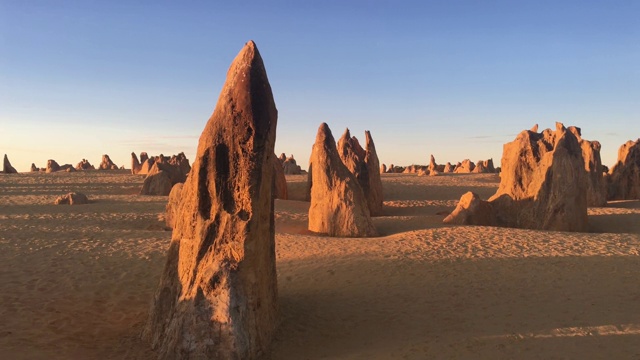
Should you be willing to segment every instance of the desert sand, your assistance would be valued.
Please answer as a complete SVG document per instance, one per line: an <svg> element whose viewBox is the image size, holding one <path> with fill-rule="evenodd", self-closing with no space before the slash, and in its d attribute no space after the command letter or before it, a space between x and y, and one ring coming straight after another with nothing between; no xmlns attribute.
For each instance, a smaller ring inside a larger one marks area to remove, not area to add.
<svg viewBox="0 0 640 360"><path fill-rule="evenodd" d="M466 191L474 191L484 199L495 193L500 179L496 174L453 174L431 177L408 174L383 174L384 216L372 219L382 237L353 239L318 236L307 231L306 175L287 175L289 200L276 200L276 241L280 323L272 349L272 359L423 359L427 358L520 359L627 359L640 357L640 256L640 201L611 201L606 208L589 208L590 233L571 233L470 226L446 226L441 221ZM0 359L155 359L156 355L140 337L166 256L171 234L164 225L165 196L138 196L144 177L121 171L100 172L0 174ZM83 192L93 202L85 206L53 205L55 198L70 191Z"/></svg>

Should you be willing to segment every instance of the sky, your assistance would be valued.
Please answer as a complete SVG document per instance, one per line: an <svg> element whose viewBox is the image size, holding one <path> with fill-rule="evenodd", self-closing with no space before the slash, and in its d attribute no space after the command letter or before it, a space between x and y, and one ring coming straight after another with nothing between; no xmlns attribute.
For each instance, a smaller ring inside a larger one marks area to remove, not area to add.
<svg viewBox="0 0 640 360"><path fill-rule="evenodd" d="M116 164L130 167L130 152L169 155L183 151L192 162L200 135L215 106L230 63L248 40L255 41L264 61L278 111L276 153L292 154L305 169L319 124L326 121L337 140L347 127L363 142L365 129L371 131L381 163L398 165L427 164L431 153L439 163L493 158L496 165L500 162L503 144L512 141L519 132L539 123L540 129L554 128L557 121L581 127L584 139L601 141L603 164L614 164L620 144L640 137L640 1L488 1L466 0L432 1L182 1L0 0L0 156L5 152L18 171L28 171L32 162L43 168L48 158L74 165L84 158L97 166L103 154L108 154Z"/></svg>

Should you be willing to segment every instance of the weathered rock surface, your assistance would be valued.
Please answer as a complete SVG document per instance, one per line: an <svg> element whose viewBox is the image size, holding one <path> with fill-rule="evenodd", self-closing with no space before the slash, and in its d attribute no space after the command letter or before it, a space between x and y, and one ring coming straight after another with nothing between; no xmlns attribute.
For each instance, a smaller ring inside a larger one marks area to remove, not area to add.
<svg viewBox="0 0 640 360"><path fill-rule="evenodd" d="M380 173L382 174L387 172L387 166L384 164L382 164L380 168Z"/></svg>
<svg viewBox="0 0 640 360"><path fill-rule="evenodd" d="M285 159L283 163L283 168L285 175L298 175L302 173L301 167L297 164L295 159L292 154L291 156Z"/></svg>
<svg viewBox="0 0 640 360"><path fill-rule="evenodd" d="M183 183L177 183L172 187L170 192L168 201L165 210L165 222L168 228L174 228L176 220L180 215L179 212L179 205L181 198L183 186Z"/></svg>
<svg viewBox="0 0 640 360"><path fill-rule="evenodd" d="M472 192L466 192L461 198L453 212L444 219L443 223L462 225L472 225L495 226L497 223L491 203L481 200L479 196Z"/></svg>
<svg viewBox="0 0 640 360"><path fill-rule="evenodd" d="M309 164L309 172L311 199L309 211L309 230L314 232L327 234L331 236L346 237L363 237L376 236L377 232L371 219L369 208L362 189L356 177L344 164L339 156L335 141L327 124L323 122L319 128L315 142L313 146Z"/></svg>
<svg viewBox="0 0 640 360"><path fill-rule="evenodd" d="M95 168L87 159L83 159L76 165L75 170L95 170Z"/></svg>
<svg viewBox="0 0 640 360"><path fill-rule="evenodd" d="M587 206L587 174L584 170L584 162L580 145L575 135L560 123L556 123L556 131L548 129L540 133L529 131L522 131L515 140L504 145L502 161L502 173L500 185L497 192L488 201L492 209L498 226L560 231L588 231ZM488 211L486 206L470 206L477 202L470 196L467 206L464 202L458 216L477 219L484 219L478 214L474 214L475 209L482 209ZM449 222L465 222L452 213Z"/></svg>
<svg viewBox="0 0 640 360"><path fill-rule="evenodd" d="M337 143L337 151L342 161L349 170L357 179L367 201L371 216L377 216L382 215L382 206L383 202L382 193L382 184L379 172L379 161L375 147L369 131L365 131L365 145L368 149L364 150L355 136L351 136L349 129L347 129Z"/></svg>
<svg viewBox="0 0 640 360"><path fill-rule="evenodd" d="M435 158L431 153L430 157L430 161L429 166L428 168L429 172L436 171L438 170L438 165L436 162Z"/></svg>
<svg viewBox="0 0 640 360"><path fill-rule="evenodd" d="M577 127L572 126L567 129L572 132L577 139L581 148L584 162L584 168L587 174L586 180L587 182L587 206L594 207L602 207L607 205L607 188L602 164L600 154L601 144L597 141L589 141L582 138L581 129Z"/></svg>
<svg viewBox="0 0 640 360"><path fill-rule="evenodd" d="M143 195L148 195L165 196L169 195L173 185L171 178L168 172L160 169L159 164L155 163L149 173L145 178L143 184L140 194Z"/></svg>
<svg viewBox="0 0 640 360"><path fill-rule="evenodd" d="M101 162L99 166L99 170L118 170L118 166L117 165L113 163L108 155L104 154L102 158Z"/></svg>
<svg viewBox="0 0 640 360"><path fill-rule="evenodd" d="M63 195L59 197L55 200L55 205L67 204L72 205L79 205L86 204L90 203L86 195L82 193L76 192L70 192L70 193Z"/></svg>
<svg viewBox="0 0 640 360"><path fill-rule="evenodd" d="M184 153L182 153L168 157L161 155L145 159L144 163L138 166L132 167L132 173L135 169L136 174L147 174L141 192L142 195L168 195L171 189L175 184L185 182L191 169L189 162ZM159 171L163 171L163 175L151 177L152 175L156 175ZM135 165L134 155L136 154L132 153L132 166ZM169 185L166 184L165 178L169 178ZM141 153L141 157L146 157L146 153Z"/></svg>
<svg viewBox="0 0 640 360"><path fill-rule="evenodd" d="M254 43L249 41L236 58L230 68L216 107L200 138L192 172L183 186L179 217L175 223L167 260L143 335L158 351L161 359L254 359L266 356L276 325L277 301L277 287L275 259L274 201L272 196L273 156L276 131L277 112L262 60Z"/></svg>
<svg viewBox="0 0 640 360"><path fill-rule="evenodd" d="M36 163L32 163L31 166L30 171L33 172L38 172L39 170L39 168L34 164Z"/></svg>
<svg viewBox="0 0 640 360"><path fill-rule="evenodd" d="M366 182L367 186L363 188L367 199L371 216L381 216L383 213L383 191L382 182L380 174L377 170L379 167L379 160L374 142L368 129L365 133L365 165L367 169L368 179Z"/></svg>
<svg viewBox="0 0 640 360"><path fill-rule="evenodd" d="M454 172L455 173L472 173L476 166L473 162L468 159L465 159L455 167Z"/></svg>
<svg viewBox="0 0 640 360"><path fill-rule="evenodd" d="M640 199L640 139L633 141L628 141L619 148L617 163L610 169L608 178L609 183L608 188L608 198L611 200L623 200Z"/></svg>
<svg viewBox="0 0 640 360"><path fill-rule="evenodd" d="M495 168L493 164L493 159L488 159L490 160L480 160L475 164L475 168L472 171L472 173L494 173L496 172Z"/></svg>
<svg viewBox="0 0 640 360"><path fill-rule="evenodd" d="M286 177L284 171L283 166L280 160L274 154L272 162L274 169L274 177L273 175L274 183L274 196L276 199L287 200L288 198Z"/></svg>
<svg viewBox="0 0 640 360"><path fill-rule="evenodd" d="M15 174L18 172L17 171L11 164L9 160L7 155L5 153L3 163L3 170L2 172L6 174Z"/></svg>
<svg viewBox="0 0 640 360"><path fill-rule="evenodd" d="M55 160L51 159L50 159L47 161L46 172L47 173L55 172L60 170L60 166L59 165Z"/></svg>
<svg viewBox="0 0 640 360"><path fill-rule="evenodd" d="M138 174L140 171L142 166L135 152L132 152L131 155L131 173L134 174Z"/></svg>
<svg viewBox="0 0 640 360"><path fill-rule="evenodd" d="M453 171L453 167L451 163L449 162L448 161L444 167L443 172L448 173L452 173Z"/></svg>

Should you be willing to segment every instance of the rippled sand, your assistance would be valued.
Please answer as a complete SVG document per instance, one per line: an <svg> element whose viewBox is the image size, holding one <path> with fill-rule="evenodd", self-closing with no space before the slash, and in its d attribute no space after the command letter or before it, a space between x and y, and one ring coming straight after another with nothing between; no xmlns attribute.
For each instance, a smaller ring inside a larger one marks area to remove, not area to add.
<svg viewBox="0 0 640 360"><path fill-rule="evenodd" d="M384 174L385 216L373 219L383 237L363 239L326 238L309 233L306 228L308 204L304 200L305 176L288 176L289 192L294 200L276 201L277 260L281 321L272 354L272 359L423 359L427 358L536 359L640 358L640 280L640 201L613 202L606 208L589 209L592 233L565 233L483 227L443 227L443 214L452 210L461 195L471 189L487 199L494 192L500 179L495 175L456 175L425 177L407 174ZM163 223L166 197L138 196L143 178L123 171L95 171L73 173L0 175L0 359L155 359L155 354L138 338L160 275L170 236ZM83 191L94 203L79 206L53 205L54 198L68 191Z"/></svg>

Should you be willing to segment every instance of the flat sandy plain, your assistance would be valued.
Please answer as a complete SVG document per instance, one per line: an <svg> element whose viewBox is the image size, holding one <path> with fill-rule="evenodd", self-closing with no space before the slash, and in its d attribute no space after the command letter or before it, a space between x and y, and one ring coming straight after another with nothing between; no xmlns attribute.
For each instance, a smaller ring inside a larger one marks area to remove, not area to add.
<svg viewBox="0 0 640 360"><path fill-rule="evenodd" d="M423 178L410 174L384 174L385 216L373 219L383 237L356 239L322 237L306 231L308 202L276 200L277 262L281 322L272 349L272 359L640 359L640 201L612 202L608 207L588 209L593 233L567 233L470 226L443 226L441 211L451 211L462 194L471 189L486 198L493 194L500 180L497 175L452 175ZM91 171L71 173L0 175L0 359L155 359L155 354L139 338L164 261L171 234L163 225L166 197L138 196L143 178L124 171ZM55 197L69 191L83 191L94 203L79 206L53 205ZM289 189L293 199L301 199L306 176L288 176Z"/></svg>

